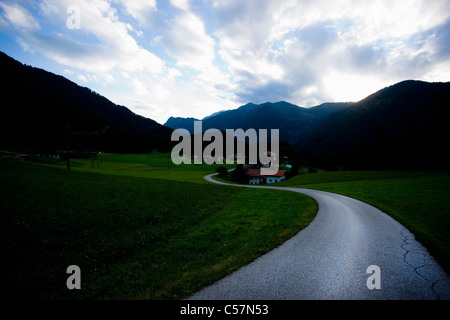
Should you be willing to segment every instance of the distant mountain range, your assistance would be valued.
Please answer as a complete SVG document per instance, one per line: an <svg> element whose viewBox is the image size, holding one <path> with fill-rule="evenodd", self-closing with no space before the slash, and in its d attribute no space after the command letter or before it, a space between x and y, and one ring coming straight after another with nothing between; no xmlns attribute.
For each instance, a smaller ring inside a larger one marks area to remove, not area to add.
<svg viewBox="0 0 450 320"><path fill-rule="evenodd" d="M311 132L320 125L327 116L334 112L348 107L352 103L326 103L316 107L310 108L302 108L287 102L282 101L274 103L267 102L259 105L250 103L233 110L222 111L206 117L202 121L202 129L205 130L213 128L221 130L241 128L245 130L250 128L259 129L280 129L280 139L293 144L299 143L303 137ZM164 125L174 129L184 128L193 133L193 123L200 119L190 118L170 117Z"/></svg>
<svg viewBox="0 0 450 320"><path fill-rule="evenodd" d="M325 103L315 107L303 108L283 101L275 103L265 103L258 105L250 103L233 110L223 111L207 117L202 122L203 130L214 128L222 130L241 128L245 130L250 128L259 129L280 129L280 139L292 145L304 161L319 162L323 165L341 163L354 167L403 168L442 168L448 165L450 158L446 150L450 136L447 128L450 114L450 83L432 83L408 80L383 89L358 102L340 103ZM192 132L194 118L171 118L164 124L174 129L185 128Z"/></svg>
<svg viewBox="0 0 450 320"><path fill-rule="evenodd" d="M383 89L358 102L340 103L326 103L310 108L303 108L284 101L273 103L254 104L250 103L233 110L221 111L204 118L202 125L203 130L214 128L222 130L231 129L279 129L283 150L303 164L309 164L323 167L341 165L357 168L393 168L448 169L450 158L447 150L450 136L448 128L450 112L450 83L432 83L408 80ZM170 141L172 129L185 128L193 132L194 118L169 118L164 126L150 119L135 114L125 107L117 105L88 88L82 87L63 77L44 70L24 65L0 52L0 66L3 79L1 90L3 102L0 111L0 149L43 152L69 148L73 150L87 151L98 150L109 152L148 152L153 150L170 151L175 142Z"/></svg>
<svg viewBox="0 0 450 320"><path fill-rule="evenodd" d="M27 66L0 52L0 68L3 81L1 87L2 101L0 121L0 148L26 150L40 152L52 152L57 149L84 151L135 152L148 152L154 150L169 151L171 134L173 130L147 118L135 114L125 107L117 105L86 87L82 87L63 77L38 68Z"/></svg>

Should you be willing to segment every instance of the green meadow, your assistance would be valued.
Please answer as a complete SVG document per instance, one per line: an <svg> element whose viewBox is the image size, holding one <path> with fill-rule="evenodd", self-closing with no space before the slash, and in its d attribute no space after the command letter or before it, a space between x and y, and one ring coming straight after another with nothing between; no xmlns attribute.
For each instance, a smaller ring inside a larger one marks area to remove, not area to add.
<svg viewBox="0 0 450 320"><path fill-rule="evenodd" d="M167 155L155 153L144 155L125 155L103 154L94 161L72 159L70 172L63 161L34 156L33 162L0 158L0 205L3 289L10 299L178 299L186 297L281 244L307 225L314 218L318 206L311 198L291 193L212 185L204 180L202 176L215 171L214 166L192 165L168 166ZM66 286L67 275L66 270L72 264L81 268L81 290L68 290Z"/></svg>
<svg viewBox="0 0 450 320"><path fill-rule="evenodd" d="M14 299L182 299L237 269L284 242L310 223L317 212L317 203L308 197L289 192L213 185L204 180L205 175L215 172L216 165L172 165L168 154L154 153L150 154L101 154L94 160L71 159L71 171L66 170L66 161L32 156L33 162L0 158L0 222L4 292ZM276 185L308 188L344 194L372 204L392 216L415 234L416 238L425 245L446 270L450 270L450 211L449 206L450 172L372 171L350 171L322 172L301 174ZM68 290L66 286L67 275L66 270L69 265L78 265L81 270L81 290Z"/></svg>

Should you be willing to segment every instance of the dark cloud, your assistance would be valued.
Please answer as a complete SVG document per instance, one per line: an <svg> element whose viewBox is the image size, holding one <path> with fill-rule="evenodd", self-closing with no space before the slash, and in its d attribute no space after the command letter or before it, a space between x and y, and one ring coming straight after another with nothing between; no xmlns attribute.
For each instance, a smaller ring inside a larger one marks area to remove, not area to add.
<svg viewBox="0 0 450 320"><path fill-rule="evenodd" d="M435 48L434 58L438 60L447 59L450 57L450 18L446 23L432 30L433 34L435 37L433 41Z"/></svg>
<svg viewBox="0 0 450 320"><path fill-rule="evenodd" d="M387 67L386 56L386 52L383 48L373 44L358 46L357 45L346 48L340 55L337 61L339 63L346 66L347 68L359 71L364 71L377 72L386 68Z"/></svg>
<svg viewBox="0 0 450 320"><path fill-rule="evenodd" d="M273 12L276 12L278 2L269 0L247 1L233 1L228 0L214 9L214 15L217 31L226 30L226 35L235 39L245 39L252 48L256 50L262 46L266 40L269 33L274 23Z"/></svg>
<svg viewBox="0 0 450 320"><path fill-rule="evenodd" d="M296 37L303 50L304 50L312 54L325 50L330 47L335 43L339 41L338 30L334 21L323 21L325 22L316 23L312 25L290 33L290 36Z"/></svg>
<svg viewBox="0 0 450 320"><path fill-rule="evenodd" d="M276 102L287 99L291 94L293 90L292 85L286 82L278 80L272 80L265 84L254 87L248 87L243 90L237 91L236 96L242 101L250 101L255 103L272 102Z"/></svg>
<svg viewBox="0 0 450 320"><path fill-rule="evenodd" d="M260 75L244 70L239 70L235 73L239 79L239 89L236 95L240 102L256 102L260 103L268 101L274 102L282 100L289 100L296 95L304 88L315 86L320 83L320 79L326 71L324 61L329 54L329 50L339 39L335 28L329 26L329 22L321 22L298 30L294 30L286 34L283 39L279 40L280 45L276 47L275 51L264 56L270 63L275 64L283 70L283 76L279 79L267 79L263 82ZM320 97L316 91L315 93L311 93L304 100L320 100L330 98L323 93ZM282 54L278 54L277 50L282 50L284 46L284 41L288 41L293 39L292 44L287 47Z"/></svg>
<svg viewBox="0 0 450 320"><path fill-rule="evenodd" d="M450 56L450 18L445 23L426 31L414 34L406 39L402 39L402 49L393 48L392 51L398 50L398 56L385 66L385 74L397 75L403 78L419 78L433 70L437 64L449 60Z"/></svg>

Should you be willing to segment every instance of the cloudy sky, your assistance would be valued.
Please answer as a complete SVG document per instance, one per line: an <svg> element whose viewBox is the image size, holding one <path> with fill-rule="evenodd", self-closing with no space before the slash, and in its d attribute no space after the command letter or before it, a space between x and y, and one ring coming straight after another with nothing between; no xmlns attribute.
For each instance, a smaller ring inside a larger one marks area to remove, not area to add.
<svg viewBox="0 0 450 320"><path fill-rule="evenodd" d="M42 0L0 0L0 50L20 61L64 76L82 86L88 87L118 104L124 105L137 113L163 123L171 116L177 116L202 118L216 111L235 108L248 102L260 103L284 100L301 106L308 107L331 101L357 101L375 91L403 80L450 81L450 1L442 0L314 0Z"/></svg>

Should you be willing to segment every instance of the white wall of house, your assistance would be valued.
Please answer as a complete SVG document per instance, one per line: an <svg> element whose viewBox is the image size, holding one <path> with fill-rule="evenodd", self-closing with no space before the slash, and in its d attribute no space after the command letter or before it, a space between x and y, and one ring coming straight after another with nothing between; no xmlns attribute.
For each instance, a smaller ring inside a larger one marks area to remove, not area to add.
<svg viewBox="0 0 450 320"><path fill-rule="evenodd" d="M285 179L285 176L284 175L280 177L276 177L268 176L266 179L266 183L268 183L266 184L279 182Z"/></svg>
<svg viewBox="0 0 450 320"><path fill-rule="evenodd" d="M249 180L249 184L259 184L263 183L263 178L261 177L253 177Z"/></svg>

